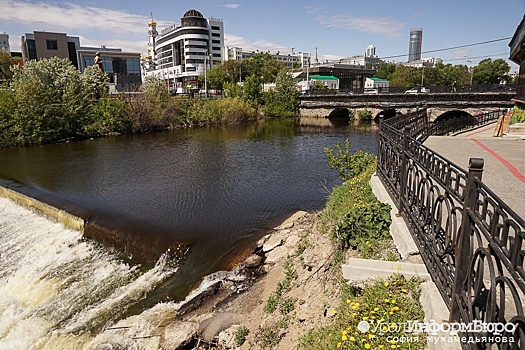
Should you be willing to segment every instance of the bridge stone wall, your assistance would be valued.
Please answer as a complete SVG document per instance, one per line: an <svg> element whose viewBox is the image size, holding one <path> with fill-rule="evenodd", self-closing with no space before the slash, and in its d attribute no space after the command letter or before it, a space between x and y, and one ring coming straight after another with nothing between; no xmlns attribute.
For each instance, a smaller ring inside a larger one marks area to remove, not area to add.
<svg viewBox="0 0 525 350"><path fill-rule="evenodd" d="M356 112L362 109L369 109L374 117L387 110L394 110L403 114L418 108L427 108L429 120L434 121L444 113L452 111L463 111L473 115L487 109L504 108L510 108L515 104L510 100L515 96L514 92L493 92L489 93L442 93L409 95L411 94L345 95L340 94L332 95L312 95L302 96L300 102L299 115L306 117L327 117L336 109L345 109Z"/></svg>

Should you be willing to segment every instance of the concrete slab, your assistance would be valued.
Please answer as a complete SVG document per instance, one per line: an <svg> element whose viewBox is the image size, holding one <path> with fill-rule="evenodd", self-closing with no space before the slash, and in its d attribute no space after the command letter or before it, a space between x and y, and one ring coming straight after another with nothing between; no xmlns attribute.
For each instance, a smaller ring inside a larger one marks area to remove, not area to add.
<svg viewBox="0 0 525 350"><path fill-rule="evenodd" d="M378 176L374 174L371 178L370 183L373 192L377 199L383 203L389 204L392 207L391 214L392 223L390 227L390 232L399 253L404 261L410 259L413 263L414 257L419 256L419 251L402 217L397 216L398 210L383 185ZM417 262L422 262L419 258Z"/></svg>
<svg viewBox="0 0 525 350"><path fill-rule="evenodd" d="M416 276L430 281L430 276L424 264L417 264L406 262L399 262L383 261L355 258L349 258L347 264L342 265L343 273L343 277L348 280L357 281L362 281L376 278L385 279L393 274L398 273L408 277Z"/></svg>

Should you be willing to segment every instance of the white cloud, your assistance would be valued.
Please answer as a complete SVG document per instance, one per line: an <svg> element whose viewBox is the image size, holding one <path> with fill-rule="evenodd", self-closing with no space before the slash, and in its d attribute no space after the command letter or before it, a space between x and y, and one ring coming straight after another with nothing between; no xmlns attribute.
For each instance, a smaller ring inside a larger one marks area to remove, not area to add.
<svg viewBox="0 0 525 350"><path fill-rule="evenodd" d="M382 35L390 37L398 37L403 36L404 23L385 18L359 17L354 17L347 15L337 15L335 16L321 16L317 18L319 22L329 28L335 27L336 28L341 28Z"/></svg>
<svg viewBox="0 0 525 350"><path fill-rule="evenodd" d="M237 9L242 5L235 3L229 3L231 4L226 4L222 6L228 8L233 9Z"/></svg>
<svg viewBox="0 0 525 350"><path fill-rule="evenodd" d="M108 31L115 30L122 32L143 33L148 29L144 29L149 21L149 17L132 14L122 11L112 10L94 7L84 7L71 3L67 3L62 7L53 4L35 3L35 4L17 0L2 0L0 3L0 20L15 21L20 23L29 24L37 28L46 27L50 27L58 29L91 29Z"/></svg>
<svg viewBox="0 0 525 350"><path fill-rule="evenodd" d="M262 52L270 51L271 53L275 53L278 51L282 53L291 52L291 48L272 42L262 39L250 40L246 38L232 34L225 34L225 46L234 47L239 47L243 49L243 51L254 51L258 50Z"/></svg>
<svg viewBox="0 0 525 350"><path fill-rule="evenodd" d="M99 47L104 44L108 48L120 48L126 52L139 52L145 54L147 50L147 41L137 41L117 39L110 39L102 41L98 39L93 39L82 36L79 36L82 47Z"/></svg>

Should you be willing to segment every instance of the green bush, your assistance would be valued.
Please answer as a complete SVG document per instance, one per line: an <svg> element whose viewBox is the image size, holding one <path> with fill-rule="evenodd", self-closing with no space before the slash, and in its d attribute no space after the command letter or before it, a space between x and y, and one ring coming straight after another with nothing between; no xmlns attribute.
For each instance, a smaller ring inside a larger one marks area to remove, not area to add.
<svg viewBox="0 0 525 350"><path fill-rule="evenodd" d="M350 140L346 138L344 145L344 150L339 142L335 147L335 151L330 148L325 148L324 152L328 158L328 166L333 169L338 171L340 178L344 181L349 180L362 173L368 166L374 162L375 156L369 153L359 150L352 155L350 148Z"/></svg>
<svg viewBox="0 0 525 350"><path fill-rule="evenodd" d="M525 121L525 105L521 104L519 104L515 106L514 107L511 122L512 124L517 123L524 123Z"/></svg>
<svg viewBox="0 0 525 350"><path fill-rule="evenodd" d="M249 331L247 327L243 325L239 327L235 333L235 338L234 338L236 346L240 346L245 342L246 338L246 337L249 333Z"/></svg>
<svg viewBox="0 0 525 350"><path fill-rule="evenodd" d="M355 248L360 244L364 244L371 241L385 239L389 238L389 228L391 223L390 212L390 206L387 204L377 202L371 203L364 206L353 207L336 226L333 231L333 236L341 245L342 249Z"/></svg>

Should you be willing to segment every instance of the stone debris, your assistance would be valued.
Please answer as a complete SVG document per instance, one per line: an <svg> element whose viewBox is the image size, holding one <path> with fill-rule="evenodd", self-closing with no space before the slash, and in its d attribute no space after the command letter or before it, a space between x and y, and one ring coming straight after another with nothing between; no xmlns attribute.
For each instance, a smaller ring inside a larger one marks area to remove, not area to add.
<svg viewBox="0 0 525 350"><path fill-rule="evenodd" d="M204 298L215 293L219 290L227 290L230 295L237 294L249 288L255 281L255 274L263 275L269 273L272 267L279 261L295 253L298 244L305 230L300 225L301 220L309 213L300 210L260 240L252 253L236 269L229 271L219 271L209 275L204 279L199 288L192 293L185 302L185 307L179 309L180 315L184 314ZM194 349L209 349L208 345L214 344L224 349L236 349L235 338L235 333L242 323L242 316L234 313L220 311L216 309L210 312L204 321L197 316L184 317L196 322L188 322L177 320L165 328L158 348L167 349L180 349L193 343Z"/></svg>

